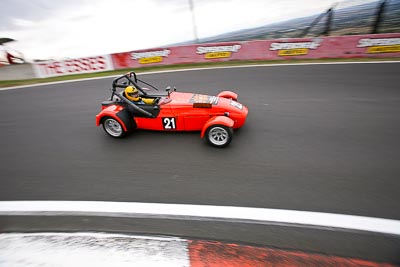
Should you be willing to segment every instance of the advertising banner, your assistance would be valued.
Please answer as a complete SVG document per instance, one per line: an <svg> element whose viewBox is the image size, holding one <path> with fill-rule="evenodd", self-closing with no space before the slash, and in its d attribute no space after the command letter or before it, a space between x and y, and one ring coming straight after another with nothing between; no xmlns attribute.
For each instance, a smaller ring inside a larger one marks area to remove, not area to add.
<svg viewBox="0 0 400 267"><path fill-rule="evenodd" d="M341 36L306 38L297 38L270 40L242 41L238 42L214 43L193 45L125 52L111 55L115 69L177 64L230 61L241 60L276 60L299 59L342 58L389 57L400 57L400 33L394 34L385 34Z"/></svg>
<svg viewBox="0 0 400 267"><path fill-rule="evenodd" d="M400 57L400 34L377 34L375 35L365 35L343 36L317 38L277 40L273 41L268 44L270 55L269 59L288 59L292 58L299 59L310 59L333 58L367 58L390 57Z"/></svg>
<svg viewBox="0 0 400 267"><path fill-rule="evenodd" d="M36 77L42 78L49 77L74 74L90 73L111 70L113 70L113 66L110 55L100 55L102 56L87 57L85 58L71 59L60 61L51 61L36 63L33 64L33 67Z"/></svg>
<svg viewBox="0 0 400 267"><path fill-rule="evenodd" d="M149 66L165 65L204 62L214 62L232 60L241 60L245 53L241 53L243 56L237 56L242 49L243 43L235 42L233 43L226 43L182 46L156 49L135 51L115 54L111 54L114 67L115 69L144 67Z"/></svg>
<svg viewBox="0 0 400 267"><path fill-rule="evenodd" d="M99 56L48 62L34 63L33 67L36 77L48 77L73 74L97 72L117 69L136 68L150 66L214 62L253 60L279 60L302 59L345 58L369 58L392 57L400 57L400 32L391 34L379 34L344 36L319 37L311 38L296 38L269 40L262 40L199 44L125 52Z"/></svg>

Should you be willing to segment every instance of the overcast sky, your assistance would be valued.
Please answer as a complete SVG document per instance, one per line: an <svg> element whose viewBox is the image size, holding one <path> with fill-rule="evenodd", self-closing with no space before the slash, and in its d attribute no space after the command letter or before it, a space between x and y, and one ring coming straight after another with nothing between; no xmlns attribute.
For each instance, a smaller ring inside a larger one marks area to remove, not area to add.
<svg viewBox="0 0 400 267"><path fill-rule="evenodd" d="M21 52L28 61L35 59L51 59L74 58L153 48L194 39L192 16L189 6L189 0L14 0L0 0L1 5L0 14L0 37L9 37L18 41L7 44L4 48ZM204 38L236 30L255 27L299 17L320 13L327 10L336 0L193 0L198 36Z"/></svg>

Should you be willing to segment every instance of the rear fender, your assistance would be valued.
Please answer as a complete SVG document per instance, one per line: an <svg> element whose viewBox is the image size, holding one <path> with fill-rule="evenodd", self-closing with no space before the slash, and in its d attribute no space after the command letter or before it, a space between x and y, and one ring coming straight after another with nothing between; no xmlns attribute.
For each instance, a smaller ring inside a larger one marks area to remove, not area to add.
<svg viewBox="0 0 400 267"><path fill-rule="evenodd" d="M201 138L203 138L208 128L213 125L223 125L232 128L234 124L234 122L231 118L224 116L215 116L217 117L213 117L206 122L202 129L201 134Z"/></svg>
<svg viewBox="0 0 400 267"><path fill-rule="evenodd" d="M119 122L122 126L124 131L127 132L136 129L136 124L132 116L129 112L128 110L123 107L115 105L108 107L104 109L97 115L96 116L96 126L100 126L102 122L105 117L109 117L113 118Z"/></svg>
<svg viewBox="0 0 400 267"><path fill-rule="evenodd" d="M231 91L223 91L221 92L216 96L220 97L235 100L233 101L237 101L238 97L239 96L235 93Z"/></svg>

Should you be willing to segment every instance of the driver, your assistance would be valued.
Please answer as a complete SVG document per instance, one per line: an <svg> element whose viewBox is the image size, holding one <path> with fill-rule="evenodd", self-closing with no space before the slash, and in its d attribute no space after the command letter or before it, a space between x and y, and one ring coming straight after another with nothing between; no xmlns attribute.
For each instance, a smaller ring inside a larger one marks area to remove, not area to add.
<svg viewBox="0 0 400 267"><path fill-rule="evenodd" d="M139 104L154 105L155 103L155 99L151 98L144 98L139 96L139 92L138 89L133 86L127 86L125 90L125 96L131 101L135 104Z"/></svg>

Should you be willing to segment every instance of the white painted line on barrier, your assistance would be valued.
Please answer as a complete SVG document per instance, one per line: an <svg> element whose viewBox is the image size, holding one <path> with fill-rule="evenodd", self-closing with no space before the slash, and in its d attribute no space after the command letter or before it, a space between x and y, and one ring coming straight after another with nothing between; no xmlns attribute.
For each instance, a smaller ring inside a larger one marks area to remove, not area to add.
<svg viewBox="0 0 400 267"><path fill-rule="evenodd" d="M168 73L179 72L196 71L218 69L226 69L241 68L264 67L268 67L291 66L298 66L321 65L332 65L355 64L375 64L396 63L400 63L400 61L372 61L364 62L350 61L348 62L345 61L341 62L324 62L298 63L294 63L262 64L237 65L233 66L222 66L208 67L190 68L184 69L166 70L138 73L138 75L147 75ZM119 75L114 75L98 77L72 80L45 83L26 85L0 88L0 91L10 90L30 87L34 87L52 85L66 83L78 82L94 80L102 79L106 79L121 76Z"/></svg>
<svg viewBox="0 0 400 267"><path fill-rule="evenodd" d="M177 204L147 203L124 202L82 201L0 201L0 215L22 215L65 216L91 216L124 217L166 219L210 221L221 221L247 223L266 224L296 225L312 227L344 229L358 231L363 231L395 235L400 235L400 220L395 220L361 216L304 211L276 209L224 206Z"/></svg>

